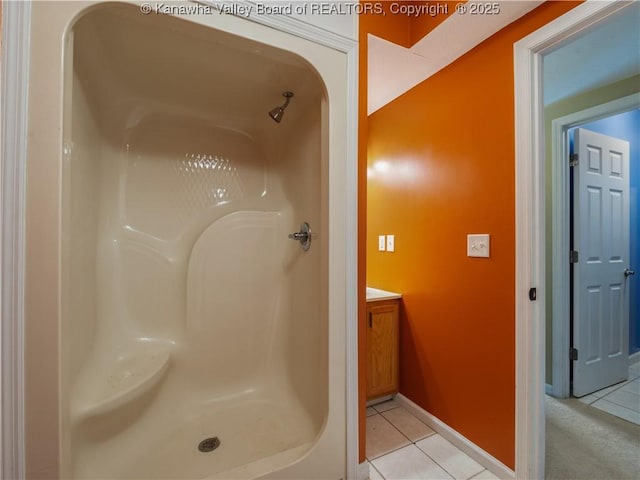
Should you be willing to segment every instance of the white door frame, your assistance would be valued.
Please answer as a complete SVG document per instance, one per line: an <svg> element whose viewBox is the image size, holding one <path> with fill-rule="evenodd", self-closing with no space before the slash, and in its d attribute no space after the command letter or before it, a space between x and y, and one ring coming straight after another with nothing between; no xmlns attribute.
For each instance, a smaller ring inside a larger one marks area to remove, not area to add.
<svg viewBox="0 0 640 480"><path fill-rule="evenodd" d="M0 80L2 104L0 119L0 212L1 217L0 262L2 269L0 280L0 304L1 308L0 337L0 393L1 397L0 426L0 479L24 478L25 471L24 466L24 231L27 130L29 74L30 2L3 1L2 6L2 50L0 58L1 68Z"/></svg>
<svg viewBox="0 0 640 480"><path fill-rule="evenodd" d="M640 93L636 93L615 100L557 118L551 121L552 159L552 195L554 208L552 214L552 280L554 287L552 293L553 310L552 315L553 344L552 349L553 366L551 395L560 398L570 397L570 362L569 357L570 339L570 300L572 293L569 288L570 266L568 259L570 231L569 222L570 206L569 197L568 140L566 135L569 129L578 126L640 107Z"/></svg>
<svg viewBox="0 0 640 480"><path fill-rule="evenodd" d="M544 401L545 373L545 191L544 122L542 96L542 56L579 33L602 21L612 14L627 7L633 3L589 0L514 44L515 105L516 237L516 294L516 453L515 458L516 478L532 480L544 478L545 454ZM537 301L529 300L529 288L537 288Z"/></svg>

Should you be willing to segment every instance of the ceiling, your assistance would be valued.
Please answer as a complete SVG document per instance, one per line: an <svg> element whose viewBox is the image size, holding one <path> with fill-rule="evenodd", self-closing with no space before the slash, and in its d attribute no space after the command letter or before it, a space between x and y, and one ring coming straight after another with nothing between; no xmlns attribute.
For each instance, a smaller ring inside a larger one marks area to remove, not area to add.
<svg viewBox="0 0 640 480"><path fill-rule="evenodd" d="M287 113L288 120L310 108L319 109L324 87L316 71L301 57L296 54L170 15L140 15L138 7L123 3L112 6L92 9L74 25L74 53L77 69L83 68L86 74L79 77L101 93L96 93L113 105L123 105L125 101L123 92L118 99L109 98L104 92L107 75L135 100L145 99L148 105L161 105L190 110L214 123L252 135L273 136L276 125L266 113L284 103L283 92L291 91L296 93Z"/></svg>
<svg viewBox="0 0 640 480"><path fill-rule="evenodd" d="M368 115L372 113L439 71L492 35L535 8L543 2L539 0L501 2L499 15L469 15L454 13L409 49L370 34L368 36Z"/></svg>
<svg viewBox="0 0 640 480"><path fill-rule="evenodd" d="M539 5L541 1L503 2L504 11L501 16L477 18L470 24L469 16L453 15L411 48L405 48L369 34L368 73L368 114L371 114L435 73L498 30ZM640 1L634 1L633 5L615 14L608 20L580 34L572 41L545 55L543 61L544 101L545 105L621 80L640 73Z"/></svg>
<svg viewBox="0 0 640 480"><path fill-rule="evenodd" d="M640 73L640 2L635 1L633 5L614 15L608 20L581 34L575 39L543 57L543 92L545 105L598 88Z"/></svg>

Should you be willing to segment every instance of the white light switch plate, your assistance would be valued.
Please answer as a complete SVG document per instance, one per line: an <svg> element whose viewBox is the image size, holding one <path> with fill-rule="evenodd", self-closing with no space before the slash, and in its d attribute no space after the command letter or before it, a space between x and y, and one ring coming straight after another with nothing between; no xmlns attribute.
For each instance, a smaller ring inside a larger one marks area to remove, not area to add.
<svg viewBox="0 0 640 480"><path fill-rule="evenodd" d="M387 235L386 238L386 250L389 252L394 252L395 250L395 239L394 235Z"/></svg>
<svg viewBox="0 0 640 480"><path fill-rule="evenodd" d="M381 251L385 251L386 249L385 244L386 246L386 239L385 235L379 235L379 241L378 250Z"/></svg>
<svg viewBox="0 0 640 480"><path fill-rule="evenodd" d="M467 257L475 257L490 258L490 234L467 234Z"/></svg>

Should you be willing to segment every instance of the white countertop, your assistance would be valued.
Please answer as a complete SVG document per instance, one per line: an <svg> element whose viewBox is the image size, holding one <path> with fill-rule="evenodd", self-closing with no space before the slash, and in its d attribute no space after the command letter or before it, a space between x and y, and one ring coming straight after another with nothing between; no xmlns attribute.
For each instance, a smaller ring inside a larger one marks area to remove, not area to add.
<svg viewBox="0 0 640 480"><path fill-rule="evenodd" d="M403 298L401 294L396 293L374 288L366 287L366 301L369 302L387 300L398 299Z"/></svg>

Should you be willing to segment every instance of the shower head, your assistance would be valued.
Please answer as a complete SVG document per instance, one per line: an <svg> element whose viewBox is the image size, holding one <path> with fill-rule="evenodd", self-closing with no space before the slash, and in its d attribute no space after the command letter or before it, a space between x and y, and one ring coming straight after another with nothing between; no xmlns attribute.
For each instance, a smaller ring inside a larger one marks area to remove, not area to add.
<svg viewBox="0 0 640 480"><path fill-rule="evenodd" d="M294 92L286 91L282 94L286 99L284 104L269 111L269 115L275 122L280 123L284 114L284 111L290 102L290 98L294 96Z"/></svg>

